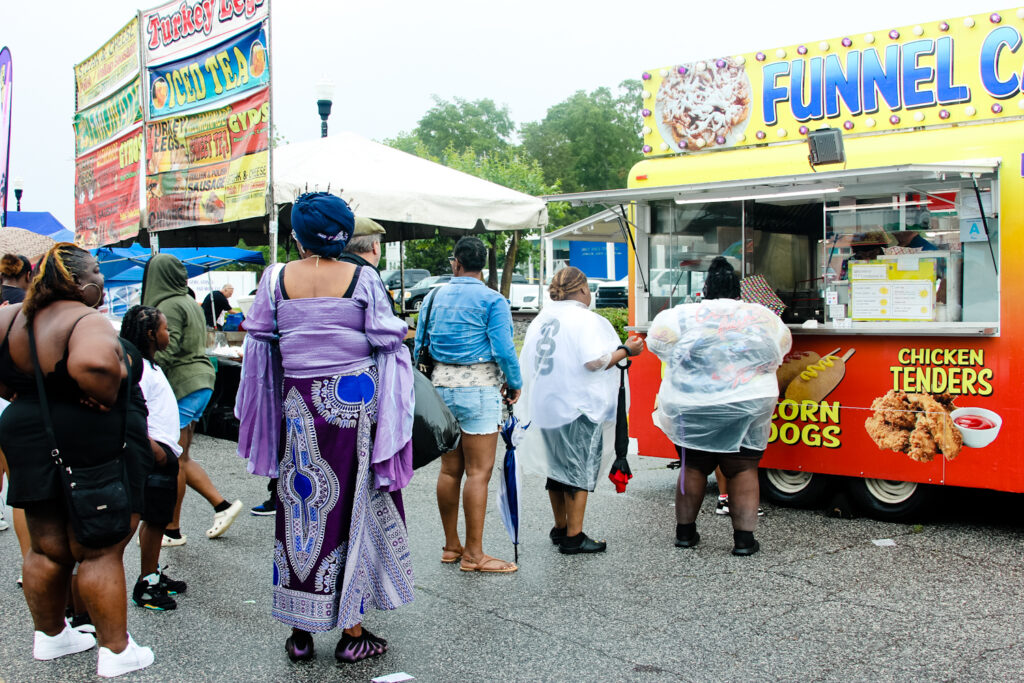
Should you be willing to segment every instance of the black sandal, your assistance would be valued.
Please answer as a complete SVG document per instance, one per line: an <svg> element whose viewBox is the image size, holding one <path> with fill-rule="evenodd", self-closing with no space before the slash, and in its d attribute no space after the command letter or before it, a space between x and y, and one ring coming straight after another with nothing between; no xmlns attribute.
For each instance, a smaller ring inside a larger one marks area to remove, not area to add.
<svg viewBox="0 0 1024 683"><path fill-rule="evenodd" d="M285 647L287 655L292 662L312 660L315 656L314 642L311 634L306 633L304 638L305 642L300 643L301 638L297 638L295 632L286 639Z"/></svg>
<svg viewBox="0 0 1024 683"><path fill-rule="evenodd" d="M344 632L335 649L335 657L338 663L353 663L383 654L386 648L379 645L379 639L368 637L367 632L364 628L363 633L356 638Z"/></svg>
<svg viewBox="0 0 1024 683"><path fill-rule="evenodd" d="M567 527L553 527L549 533L549 537L553 545L559 546L562 540L567 536Z"/></svg>
<svg viewBox="0 0 1024 683"><path fill-rule="evenodd" d="M582 532L576 536L563 538L560 544L560 553L565 554L597 553L606 551L607 543L604 541L595 541Z"/></svg>

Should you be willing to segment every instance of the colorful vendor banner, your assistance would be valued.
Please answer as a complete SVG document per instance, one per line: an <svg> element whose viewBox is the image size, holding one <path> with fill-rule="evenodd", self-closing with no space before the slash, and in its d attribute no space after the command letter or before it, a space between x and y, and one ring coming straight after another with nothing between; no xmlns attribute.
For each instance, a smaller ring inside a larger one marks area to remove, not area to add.
<svg viewBox="0 0 1024 683"><path fill-rule="evenodd" d="M136 79L106 99L92 107L75 114L74 122L76 157L109 141L131 127L142 119L141 96L141 78Z"/></svg>
<svg viewBox="0 0 1024 683"><path fill-rule="evenodd" d="M142 38L145 64L149 66L175 60L182 60L186 56L205 51L241 31L260 24L267 18L269 7L267 0L174 0L142 14Z"/></svg>
<svg viewBox="0 0 1024 683"><path fill-rule="evenodd" d="M12 92L13 77L11 53L7 47L3 47L0 51L0 226L6 225L7 219L7 198L8 186L11 118Z"/></svg>
<svg viewBox="0 0 1024 683"><path fill-rule="evenodd" d="M269 69L265 28L261 25L206 51L149 69L149 118L155 119L192 110L208 108L231 98L236 98L247 91L265 87L269 82Z"/></svg>
<svg viewBox="0 0 1024 683"><path fill-rule="evenodd" d="M794 351L786 356L778 374L780 397L771 425L768 467L805 468L813 472L849 474L849 460L842 453L856 453L856 469L887 480L961 484L999 488L1000 469L994 463L1017 458L1013 439L999 436L1004 417L1010 418L1008 401L1000 396L1009 365L996 350L997 340L946 340L881 337L794 338Z"/></svg>
<svg viewBox="0 0 1024 683"><path fill-rule="evenodd" d="M141 150L144 131L139 127L98 149L76 159L75 196L75 213L76 241L83 247L90 248L119 242L137 236L140 224L139 175L141 168Z"/></svg>
<svg viewBox="0 0 1024 683"><path fill-rule="evenodd" d="M76 90L76 111L80 111L106 98L140 71L139 54L139 22L136 16L111 39L92 55L74 67Z"/></svg>
<svg viewBox="0 0 1024 683"><path fill-rule="evenodd" d="M147 169L146 190L148 229L156 231L233 221L265 215L268 178L270 117L269 89L265 89L249 97L212 111L186 116L168 118L148 124L146 128Z"/></svg>
<svg viewBox="0 0 1024 683"><path fill-rule="evenodd" d="M827 126L842 129L846 136L995 119L1024 114L1024 48L1024 11L1009 10L845 36L788 46L676 65L643 73L644 153L652 156L802 139L811 130Z"/></svg>

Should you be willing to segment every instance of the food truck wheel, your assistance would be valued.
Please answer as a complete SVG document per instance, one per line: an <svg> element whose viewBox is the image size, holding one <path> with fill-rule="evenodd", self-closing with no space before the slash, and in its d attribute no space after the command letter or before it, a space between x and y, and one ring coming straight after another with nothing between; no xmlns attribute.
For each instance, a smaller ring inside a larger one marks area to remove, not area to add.
<svg viewBox="0 0 1024 683"><path fill-rule="evenodd" d="M927 502L931 491L927 486L912 482L876 479L849 478L848 489L851 497L862 510L872 517L886 521L900 521L908 519L918 513Z"/></svg>
<svg viewBox="0 0 1024 683"><path fill-rule="evenodd" d="M761 490L771 502L792 507L811 507L820 503L833 487L834 479L827 475L802 471L771 469L760 469L760 476Z"/></svg>

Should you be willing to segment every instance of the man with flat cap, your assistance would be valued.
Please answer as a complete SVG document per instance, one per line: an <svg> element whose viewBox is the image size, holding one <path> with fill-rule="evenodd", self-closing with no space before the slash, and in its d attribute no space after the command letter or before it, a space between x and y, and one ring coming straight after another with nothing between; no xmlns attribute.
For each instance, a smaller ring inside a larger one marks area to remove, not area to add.
<svg viewBox="0 0 1024 683"><path fill-rule="evenodd" d="M353 235L347 244L344 251L338 260L364 266L368 266L376 270L382 256L382 236L386 233L385 228L372 219L361 217L356 217ZM397 310L391 292L386 289L393 311Z"/></svg>

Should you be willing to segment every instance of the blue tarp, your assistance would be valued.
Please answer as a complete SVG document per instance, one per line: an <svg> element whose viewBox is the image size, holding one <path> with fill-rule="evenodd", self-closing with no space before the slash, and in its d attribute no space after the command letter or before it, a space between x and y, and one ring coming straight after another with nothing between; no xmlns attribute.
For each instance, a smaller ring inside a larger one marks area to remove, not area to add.
<svg viewBox="0 0 1024 683"><path fill-rule="evenodd" d="M234 263L266 264L262 253L233 247L208 247L206 248L172 248L162 249L161 253L174 255L185 264L188 276L192 277ZM141 282L144 265L152 255L149 250L137 244L124 248L114 248L102 247L91 251L99 259L101 269L109 287Z"/></svg>
<svg viewBox="0 0 1024 683"><path fill-rule="evenodd" d="M7 211L7 226L16 227L49 237L56 242L72 242L74 238L74 232L66 228L50 212L29 212Z"/></svg>

